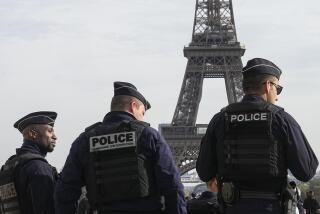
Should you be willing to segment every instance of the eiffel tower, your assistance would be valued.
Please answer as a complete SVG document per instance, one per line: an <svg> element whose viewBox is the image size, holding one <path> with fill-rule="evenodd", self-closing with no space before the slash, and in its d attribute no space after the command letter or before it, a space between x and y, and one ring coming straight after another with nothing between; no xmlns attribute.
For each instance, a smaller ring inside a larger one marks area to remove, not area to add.
<svg viewBox="0 0 320 214"><path fill-rule="evenodd" d="M196 0L195 15L193 29L192 40L188 47L184 47L184 55L188 60L184 77L178 101L171 124L160 124L159 129L169 145L171 149L176 163L182 175L195 167L196 161L198 155L201 139L204 135L208 124L196 124L197 115L200 101L201 101L203 82L204 78L224 78L228 101L230 103L240 101L243 95L241 83L242 77L241 71L243 66L241 58L246 50L237 40L233 11L232 0Z"/></svg>

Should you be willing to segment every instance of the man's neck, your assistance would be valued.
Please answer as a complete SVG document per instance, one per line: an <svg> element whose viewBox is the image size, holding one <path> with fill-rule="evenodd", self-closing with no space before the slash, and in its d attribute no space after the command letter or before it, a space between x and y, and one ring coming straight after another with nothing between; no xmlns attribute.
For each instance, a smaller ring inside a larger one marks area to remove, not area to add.
<svg viewBox="0 0 320 214"><path fill-rule="evenodd" d="M248 94L244 94L250 96L255 96L260 97L265 101L267 101L267 95L265 94L251 93L246 93Z"/></svg>

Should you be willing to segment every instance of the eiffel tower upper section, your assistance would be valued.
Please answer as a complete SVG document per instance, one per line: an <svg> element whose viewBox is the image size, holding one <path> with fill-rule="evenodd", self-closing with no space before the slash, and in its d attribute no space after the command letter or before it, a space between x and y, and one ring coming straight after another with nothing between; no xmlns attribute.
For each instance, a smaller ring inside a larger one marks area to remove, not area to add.
<svg viewBox="0 0 320 214"><path fill-rule="evenodd" d="M242 68L241 56L243 56L245 50L237 40L233 11L232 0L196 0L196 4L194 21L192 39L188 46L184 48L184 55L188 61L180 93L177 104L171 124L162 124L159 128L172 150L175 161L179 168L181 173L183 173L195 167L195 162L198 155L201 138L203 137L207 126L206 124L196 124L198 110L202 95L203 82L204 78L224 78L228 100L229 104L240 100L243 94L241 84L242 76L241 72Z"/></svg>
<svg viewBox="0 0 320 214"><path fill-rule="evenodd" d="M242 63L240 58L244 53L245 49L240 44L237 39L233 13L232 1L218 0L197 0L196 6L194 23L193 27L192 40L188 47L184 47L184 56L188 58L188 62L178 102L172 122L172 125L180 125L195 126L198 110L202 94L203 78L225 78L227 95L229 103L236 102L242 97L241 76Z"/></svg>

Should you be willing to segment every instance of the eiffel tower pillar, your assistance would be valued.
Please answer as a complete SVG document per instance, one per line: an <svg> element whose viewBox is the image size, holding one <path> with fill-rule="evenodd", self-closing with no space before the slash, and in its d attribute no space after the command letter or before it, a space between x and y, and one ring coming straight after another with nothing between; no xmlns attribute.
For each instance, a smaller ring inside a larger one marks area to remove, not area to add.
<svg viewBox="0 0 320 214"><path fill-rule="evenodd" d="M177 104L171 124L160 124L159 130L165 138L171 148L174 158L179 169L182 174L194 168L198 154L201 140L205 133L208 124L196 124L197 115L199 106L201 100L203 83L204 78L224 78L228 101L230 103L239 102L243 95L241 83L242 77L241 71L242 67L241 55L243 56L245 49L237 40L236 32L233 13L232 0L196 0L196 4L192 38L191 44L184 48L184 55L188 60L180 93Z"/></svg>

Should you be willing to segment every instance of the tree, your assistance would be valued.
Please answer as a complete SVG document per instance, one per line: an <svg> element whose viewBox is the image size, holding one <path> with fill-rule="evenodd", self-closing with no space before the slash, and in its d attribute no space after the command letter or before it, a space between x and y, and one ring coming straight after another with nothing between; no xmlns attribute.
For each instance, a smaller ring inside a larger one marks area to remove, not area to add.
<svg viewBox="0 0 320 214"><path fill-rule="evenodd" d="M319 202L320 200L320 177L315 177L310 181L306 183L302 183L298 184L298 186L301 191L301 195L302 199L305 199L306 195L306 192L311 190L312 191L315 193L315 197Z"/></svg>

